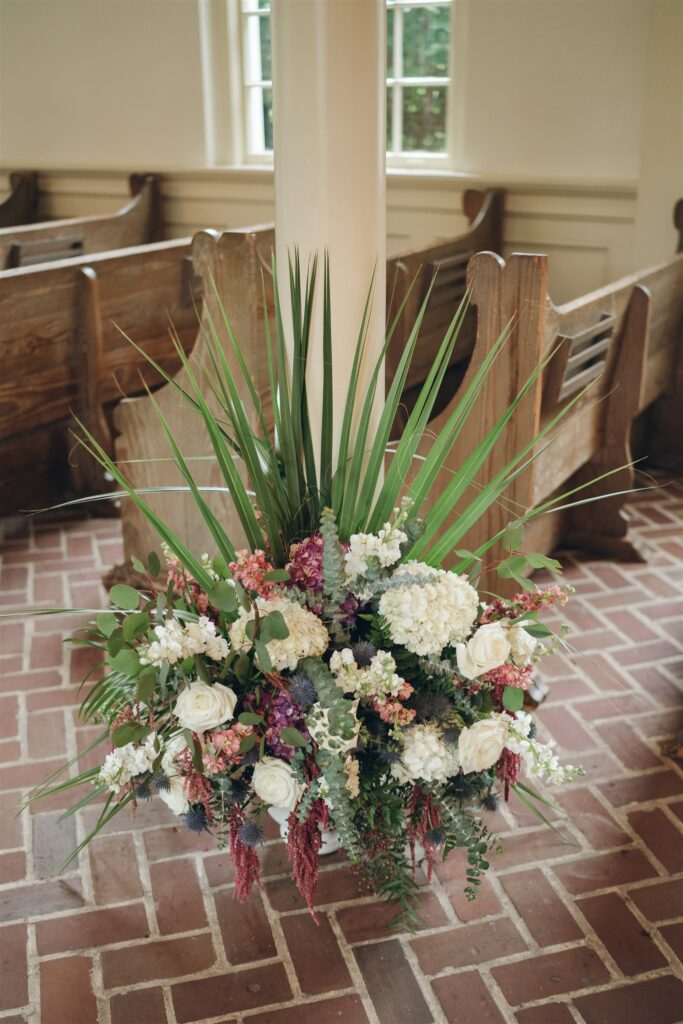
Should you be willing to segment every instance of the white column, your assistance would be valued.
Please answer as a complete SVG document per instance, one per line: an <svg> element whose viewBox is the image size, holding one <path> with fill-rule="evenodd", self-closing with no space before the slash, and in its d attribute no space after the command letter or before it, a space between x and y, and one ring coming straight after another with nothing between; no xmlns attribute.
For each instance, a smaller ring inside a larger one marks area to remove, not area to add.
<svg viewBox="0 0 683 1024"><path fill-rule="evenodd" d="M287 286L287 253L298 245L304 265L309 256L318 252L320 272L325 249L330 254L334 385L334 426L337 440L344 411L343 403L364 305L375 267L374 303L369 328L365 377L384 341L386 233L385 192L385 9L383 0L272 0L274 137L275 165L276 251L283 296ZM322 388L322 351L321 342L322 276L321 272L308 375L314 437L319 435ZM380 412L383 402L383 377L376 409Z"/></svg>

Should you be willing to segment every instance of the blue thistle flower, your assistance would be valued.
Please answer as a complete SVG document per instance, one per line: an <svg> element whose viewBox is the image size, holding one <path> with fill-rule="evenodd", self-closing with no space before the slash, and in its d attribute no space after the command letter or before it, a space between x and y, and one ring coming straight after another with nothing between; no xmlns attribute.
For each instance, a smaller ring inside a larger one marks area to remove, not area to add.
<svg viewBox="0 0 683 1024"><path fill-rule="evenodd" d="M156 792L167 792L171 786L168 778L163 772L155 772L152 776L150 781Z"/></svg>
<svg viewBox="0 0 683 1024"><path fill-rule="evenodd" d="M499 803L499 795L493 791L489 791L482 800L482 805L487 811L494 812L498 809Z"/></svg>
<svg viewBox="0 0 683 1024"><path fill-rule="evenodd" d="M442 734L444 741L448 744L457 744L461 729L455 726L450 726L444 730Z"/></svg>
<svg viewBox="0 0 683 1024"><path fill-rule="evenodd" d="M439 826L428 830L425 836L426 841L431 845L437 847L442 845L446 839L446 830L442 827Z"/></svg>
<svg viewBox="0 0 683 1024"><path fill-rule="evenodd" d="M360 668L368 667L374 657L377 653L377 649L375 645L369 641L360 641L353 645L352 650L353 656L357 666Z"/></svg>
<svg viewBox="0 0 683 1024"><path fill-rule="evenodd" d="M393 764L400 761L400 753L396 750L387 746L385 747L381 747L379 751L379 758L387 764Z"/></svg>
<svg viewBox="0 0 683 1024"><path fill-rule="evenodd" d="M238 834L240 841L246 846L254 847L263 843L263 831L260 825L250 819L246 819L239 829Z"/></svg>
<svg viewBox="0 0 683 1024"><path fill-rule="evenodd" d="M307 707L313 704L317 699L317 694L314 686L310 679L302 673L297 673L292 679L289 691L290 699L302 707Z"/></svg>
<svg viewBox="0 0 683 1024"><path fill-rule="evenodd" d="M237 806L243 804L249 792L249 787L244 781L227 778L222 778L218 784L225 795L226 802L231 806Z"/></svg>
<svg viewBox="0 0 683 1024"><path fill-rule="evenodd" d="M190 832L200 833L204 831L208 831L208 823L206 810L202 804L192 804L186 813L185 818L186 827Z"/></svg>
<svg viewBox="0 0 683 1024"><path fill-rule="evenodd" d="M152 796L151 779L148 774L138 776L133 780L134 784L134 789L133 791L135 799L139 801L145 801L150 800Z"/></svg>

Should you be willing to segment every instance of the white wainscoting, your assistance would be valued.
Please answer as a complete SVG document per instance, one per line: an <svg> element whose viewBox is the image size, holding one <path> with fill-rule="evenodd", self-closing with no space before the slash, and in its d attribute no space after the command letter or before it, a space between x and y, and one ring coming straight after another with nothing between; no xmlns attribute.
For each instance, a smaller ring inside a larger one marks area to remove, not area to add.
<svg viewBox="0 0 683 1024"><path fill-rule="evenodd" d="M467 225L462 212L462 193L466 188L498 185L507 191L504 231L504 255L520 251L549 253L550 288L553 299L559 304L611 281L633 270L633 247L637 189L635 181L544 181L528 179L482 178L451 174L422 174L391 172L388 179L387 214L389 252L396 253L460 233ZM272 171L265 169L223 169L165 171L161 179L167 237L181 237L207 227L222 229L271 223L274 217ZM127 174L119 170L40 170L41 216L62 217L107 213L124 204L127 194ZM5 189L7 168L0 171Z"/></svg>

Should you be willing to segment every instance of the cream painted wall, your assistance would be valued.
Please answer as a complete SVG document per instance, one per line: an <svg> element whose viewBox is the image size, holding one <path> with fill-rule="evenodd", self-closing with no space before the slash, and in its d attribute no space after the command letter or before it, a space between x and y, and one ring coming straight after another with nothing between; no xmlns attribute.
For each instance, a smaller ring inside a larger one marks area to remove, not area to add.
<svg viewBox="0 0 683 1024"><path fill-rule="evenodd" d="M459 7L468 45L457 50L465 64L455 79L463 82L465 100L461 128L462 150L459 162L462 171L488 173L499 171L512 175L634 179L639 174L641 106L647 54L645 42L655 0L456 0L456 31Z"/></svg>
<svg viewBox="0 0 683 1024"><path fill-rule="evenodd" d="M203 166L205 150L197 0L0 0L0 159L17 166L52 166L61 164L120 167L135 170L158 169L175 164Z"/></svg>

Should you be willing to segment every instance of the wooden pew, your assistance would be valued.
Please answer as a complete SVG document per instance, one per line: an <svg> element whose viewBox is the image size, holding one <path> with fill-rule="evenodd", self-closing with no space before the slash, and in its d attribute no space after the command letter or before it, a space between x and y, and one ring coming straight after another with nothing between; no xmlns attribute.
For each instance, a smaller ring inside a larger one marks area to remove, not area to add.
<svg viewBox="0 0 683 1024"><path fill-rule="evenodd" d="M110 419L111 406L124 394L139 394L145 391L139 373L152 385L159 385L159 377L118 331L123 330L170 372L180 365L169 335L169 321L173 322L185 347L189 347L196 333L197 319L190 290L189 237L9 271L0 274L0 355L4 369L0 381L0 514L47 505L77 490L92 493L102 489L102 478L95 463L76 446L69 432L73 412L85 420L108 450L113 450Z"/></svg>
<svg viewBox="0 0 683 1024"><path fill-rule="evenodd" d="M500 247L503 197L500 191L482 193L471 190L464 195L464 210L471 223L469 231L454 239L433 244L421 250L392 257L387 263L387 308L398 309L414 277L415 282L387 359L386 376L390 384L408 331L408 324L421 304L436 268L439 274L405 396L406 407L413 401L414 384L423 378L442 339L436 332L436 323L446 314L449 322L464 292L467 259L484 244ZM203 283L203 294L215 319L216 311L210 279L215 281L258 386L264 395L269 391L264 361L263 311L261 289L262 271L270 293L270 256L275 241L272 226L224 233L202 232L193 241L193 264ZM120 435L116 442L117 458L128 462L124 468L136 487L178 486L184 483L169 461L139 462L130 460L168 458L168 445L151 402L144 397L120 403L113 418ZM186 452L201 461L192 463L199 482L206 486L220 486L222 479L210 459L210 446L193 410L184 407L175 389L166 386L155 395L176 436L187 438ZM213 543L190 495L179 494L150 496L149 503L185 541L212 551ZM122 503L125 558L158 549L158 538L130 500ZM234 536L241 536L228 497L213 493L207 499L222 522L229 522ZM190 359L198 372L207 357L201 331ZM463 361L472 349L460 348L453 361L454 372L461 377ZM234 359L229 344L226 348L228 360Z"/></svg>
<svg viewBox="0 0 683 1024"><path fill-rule="evenodd" d="M388 383L392 380L410 331L430 287L432 291L421 329L419 341L408 375L401 410L391 435L398 437L419 393L420 388L432 365L451 319L465 293L468 261L476 253L484 250L500 253L502 249L502 232L504 208L504 191L495 189L484 192L472 189L463 194L463 209L469 223L469 230L460 236L434 243L415 251L392 257L387 264L387 319L390 323L405 299L405 306L386 357L386 375ZM463 325L441 393L447 397L460 382L474 345L476 321L472 310Z"/></svg>
<svg viewBox="0 0 683 1024"><path fill-rule="evenodd" d="M457 546L472 550L526 510L556 495L630 461L632 423L647 416L656 427L648 432L645 453L654 461L683 462L683 253L656 267L648 268L562 306L554 306L547 293L547 256L513 255L507 263L492 253L479 253L469 263L468 280L478 317L475 349L461 387L465 388L508 322L513 319L512 331L479 398L484 415L468 424L434 488L435 496L500 415L544 356L556 348L555 357L520 404L502 442L495 449L476 482L482 485L589 383L593 385L545 440L539 447L535 461L515 480L504 496ZM623 496L557 514L540 517L526 530L525 550L549 552L561 541L612 557L642 559L642 553L629 537ZM625 469L577 497L606 494L632 487L633 469ZM459 388L431 426L437 431L458 401ZM504 554L501 544L485 558L491 567ZM499 591L508 589L489 571L486 583Z"/></svg>
<svg viewBox="0 0 683 1024"><path fill-rule="evenodd" d="M37 172L12 172L9 177L10 187L10 193L0 205L0 229L16 225L25 225L30 223L34 220L37 209L38 199Z"/></svg>
<svg viewBox="0 0 683 1024"><path fill-rule="evenodd" d="M4 227L0 229L0 269L13 269L53 261L153 242L161 237L160 202L158 180L152 175L132 174L129 180L132 199L113 215L84 217L50 221L18 227Z"/></svg>

